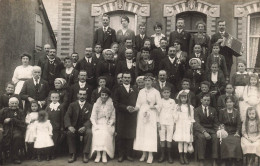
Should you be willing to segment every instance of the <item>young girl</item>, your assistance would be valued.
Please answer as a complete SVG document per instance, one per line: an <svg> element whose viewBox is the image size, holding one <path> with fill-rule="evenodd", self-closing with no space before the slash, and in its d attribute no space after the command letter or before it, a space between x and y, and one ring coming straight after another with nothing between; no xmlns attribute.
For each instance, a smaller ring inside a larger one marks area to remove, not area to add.
<svg viewBox="0 0 260 166"><path fill-rule="evenodd" d="M51 102L45 109L48 114L49 120L52 126L53 130L53 134L52 138L54 143L54 147L53 147L51 155L52 155L52 158L56 158L55 157L58 153L58 144L62 143L60 142L58 142L61 135L63 131L64 127L63 128L64 116L64 110L61 104L60 103L60 96L58 92L51 92L50 96Z"/></svg>
<svg viewBox="0 0 260 166"><path fill-rule="evenodd" d="M92 129L93 136L92 141L91 156L95 151L97 152L97 156L96 157L95 162L99 162L101 158L101 152L103 152L102 155L102 162L105 163L107 162L107 153L111 159L112 158L114 157L114 143L115 121L115 109L113 105L113 102L110 96L111 94L110 90L107 88L103 88L100 92L101 95L95 103L93 107L92 113L90 119L93 126Z"/></svg>
<svg viewBox="0 0 260 166"><path fill-rule="evenodd" d="M231 96L234 98L234 109L235 107L238 111L239 109L239 105L238 100L234 94L234 86L233 88L232 84L227 84L225 90L226 93L220 96L219 96L217 104L218 109L217 110L219 111L224 108L226 107L225 102L226 97Z"/></svg>
<svg viewBox="0 0 260 166"><path fill-rule="evenodd" d="M175 110L176 104L174 100L170 98L171 92L171 88L167 87L163 87L161 92L162 94L162 106L159 117L160 127L160 132L159 130L160 138L161 152L161 156L158 161L160 163L164 161L165 157L165 148L167 147L168 158L168 162L173 164L173 160L171 156L171 147L173 134L174 124L174 120Z"/></svg>
<svg viewBox="0 0 260 166"><path fill-rule="evenodd" d="M35 138L34 147L37 151L37 159L40 163L42 155L46 156L46 160L49 161L50 159L50 150L54 145L54 143L52 139L52 126L49 120L48 119L48 114L46 111L42 110L43 111L39 111L38 117L38 121L35 121Z"/></svg>
<svg viewBox="0 0 260 166"><path fill-rule="evenodd" d="M94 104L100 96L100 93L101 89L106 87L106 77L102 76L98 77L98 81L97 79L98 84L98 88L94 90L93 91L91 95L91 104Z"/></svg>
<svg viewBox="0 0 260 166"><path fill-rule="evenodd" d="M241 121L242 119L243 123L246 117L246 111L248 107L255 107L258 112L258 116L260 112L260 96L259 83L259 79L257 75L255 74L251 74L249 78L249 83L244 89L243 98L240 99L244 102L241 102L240 107Z"/></svg>
<svg viewBox="0 0 260 166"><path fill-rule="evenodd" d="M27 125L26 133L25 138L25 142L27 146L27 152L28 158L34 159L36 156L35 157L34 146L34 141L35 135L34 129L35 125L34 123L37 119L38 121L38 112L39 106L37 102L38 101L32 101L31 104L31 112L28 112L27 117L26 115L25 121Z"/></svg>
<svg viewBox="0 0 260 166"><path fill-rule="evenodd" d="M211 55L208 56L206 64L206 71L209 72L210 72L211 67L213 63L217 63L219 67L223 72L225 76L226 79L228 79L229 74L227 70L226 61L224 56L220 54L219 55L220 48L219 44L215 43L217 44L213 44L212 51Z"/></svg>
<svg viewBox="0 0 260 166"><path fill-rule="evenodd" d="M177 142L178 142L178 148L180 156L180 163L183 164L189 164L189 162L187 158L187 149L189 144L193 142L193 132L192 127L193 129L193 123L195 122L194 117L194 110L193 106L190 105L190 101L187 93L185 91L181 93L180 93L177 99L178 99L178 105L176 108L176 119L175 124L176 128L173 136L173 140Z"/></svg>
<svg viewBox="0 0 260 166"><path fill-rule="evenodd" d="M243 94L245 86L248 84L249 80L249 75L246 71L246 62L241 60L239 60L237 64L237 69L238 71L232 76L231 83L234 86L235 90L235 94L238 99L242 99Z"/></svg>
<svg viewBox="0 0 260 166"><path fill-rule="evenodd" d="M252 165L256 154L259 158L260 156L260 126L258 114L255 108L253 107L249 107L247 110L246 114L246 118L245 121L242 126L242 133L243 137L241 139L241 144L243 152L243 154L246 154L247 156L248 162L246 162L250 165Z"/></svg>

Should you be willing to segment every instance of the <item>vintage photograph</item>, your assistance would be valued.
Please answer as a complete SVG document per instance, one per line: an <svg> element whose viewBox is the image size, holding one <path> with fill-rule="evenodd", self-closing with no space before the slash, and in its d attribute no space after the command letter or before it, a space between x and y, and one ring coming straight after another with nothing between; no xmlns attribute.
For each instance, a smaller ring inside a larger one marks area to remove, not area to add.
<svg viewBox="0 0 260 166"><path fill-rule="evenodd" d="M91 165L124 166L136 165L173 166L189 165L194 166L260 166L260 82L260 0L85 0L0 0L0 165L47 166Z"/></svg>

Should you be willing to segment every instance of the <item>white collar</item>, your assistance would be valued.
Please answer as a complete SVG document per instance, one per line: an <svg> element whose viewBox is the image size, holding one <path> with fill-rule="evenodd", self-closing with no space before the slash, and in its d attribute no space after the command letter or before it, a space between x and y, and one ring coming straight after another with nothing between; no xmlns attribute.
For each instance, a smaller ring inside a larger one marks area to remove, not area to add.
<svg viewBox="0 0 260 166"><path fill-rule="evenodd" d="M248 74L245 70L243 73L237 72L235 73L239 75L244 74Z"/></svg>
<svg viewBox="0 0 260 166"><path fill-rule="evenodd" d="M98 89L98 93L101 91L102 87L99 86Z"/></svg>
<svg viewBox="0 0 260 166"><path fill-rule="evenodd" d="M83 83L79 81L79 85L80 87L84 87L86 84L86 82L83 82Z"/></svg>
<svg viewBox="0 0 260 166"><path fill-rule="evenodd" d="M177 29L177 32L180 33L184 30L182 29Z"/></svg>
<svg viewBox="0 0 260 166"><path fill-rule="evenodd" d="M58 102L54 104L55 103L51 102L49 107L51 108L51 111L57 111L57 110L60 105L60 103Z"/></svg>
<svg viewBox="0 0 260 166"><path fill-rule="evenodd" d="M85 57L85 60L88 61L88 60L91 61L92 59L92 57L89 58Z"/></svg>
<svg viewBox="0 0 260 166"><path fill-rule="evenodd" d="M83 101L83 102L79 100L78 99L79 105L83 107L84 106L86 101Z"/></svg>
<svg viewBox="0 0 260 166"><path fill-rule="evenodd" d="M126 60L127 63L132 63L132 58L131 60L127 59Z"/></svg>
<svg viewBox="0 0 260 166"><path fill-rule="evenodd" d="M39 77L38 81L37 83L35 78L33 78L34 84L40 83L40 79Z"/></svg>
<svg viewBox="0 0 260 166"><path fill-rule="evenodd" d="M165 37L165 35L161 33L160 35L154 34L150 37Z"/></svg>
<svg viewBox="0 0 260 166"><path fill-rule="evenodd" d="M225 34L225 31L221 32L221 31L218 32L221 34Z"/></svg>
<svg viewBox="0 0 260 166"><path fill-rule="evenodd" d="M74 68L72 67L68 68L65 69L66 73L67 74L71 74Z"/></svg>
<svg viewBox="0 0 260 166"><path fill-rule="evenodd" d="M131 88L130 87L130 84L127 85L125 84L122 85L127 89Z"/></svg>
<svg viewBox="0 0 260 166"><path fill-rule="evenodd" d="M162 51L166 51L166 49L160 47Z"/></svg>
<svg viewBox="0 0 260 166"><path fill-rule="evenodd" d="M161 86L161 84L165 85L166 84L166 80L165 82L161 82L159 79L158 81Z"/></svg>
<svg viewBox="0 0 260 166"><path fill-rule="evenodd" d="M175 56L174 58L171 58L169 55L169 59L171 62L175 60Z"/></svg>

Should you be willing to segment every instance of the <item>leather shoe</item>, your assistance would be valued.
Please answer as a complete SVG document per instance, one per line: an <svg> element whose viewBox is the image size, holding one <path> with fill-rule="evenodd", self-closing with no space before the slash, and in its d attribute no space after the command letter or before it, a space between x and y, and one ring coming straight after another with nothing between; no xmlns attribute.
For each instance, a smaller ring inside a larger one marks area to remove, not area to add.
<svg viewBox="0 0 260 166"><path fill-rule="evenodd" d="M76 159L75 154L72 154L70 160L69 158L68 163L73 163Z"/></svg>
<svg viewBox="0 0 260 166"><path fill-rule="evenodd" d="M123 162L124 161L124 157L122 156L121 155L118 159L118 162Z"/></svg>
<svg viewBox="0 0 260 166"><path fill-rule="evenodd" d="M134 160L132 157L128 156L127 155L127 160L131 162L135 161Z"/></svg>
<svg viewBox="0 0 260 166"><path fill-rule="evenodd" d="M84 153L83 156L83 163L88 163L89 160L86 153Z"/></svg>
<svg viewBox="0 0 260 166"><path fill-rule="evenodd" d="M21 160L17 159L12 162L15 164L21 164Z"/></svg>

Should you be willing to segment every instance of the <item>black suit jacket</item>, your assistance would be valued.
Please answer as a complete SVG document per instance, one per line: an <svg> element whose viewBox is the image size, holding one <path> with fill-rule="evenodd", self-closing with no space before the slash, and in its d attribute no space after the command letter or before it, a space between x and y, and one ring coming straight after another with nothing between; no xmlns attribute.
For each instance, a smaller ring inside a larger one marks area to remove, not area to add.
<svg viewBox="0 0 260 166"><path fill-rule="evenodd" d="M217 82L214 84L211 79L211 72L210 72L206 74L206 78L205 80L210 82L211 84L210 91L215 91L215 89L218 93L216 94L219 95L224 94L224 92L226 84L226 80L224 75L222 71L220 69L218 72Z"/></svg>
<svg viewBox="0 0 260 166"><path fill-rule="evenodd" d="M208 117L204 114L202 105L201 107L200 105L199 107L195 109L194 114L195 120L196 122L194 124L194 131L202 133L204 131L208 132L208 133L212 134L216 133L217 130L219 125L218 121L218 117L217 112L214 107L208 107L209 112L209 116Z"/></svg>
<svg viewBox="0 0 260 166"><path fill-rule="evenodd" d="M69 87L78 81L78 74L79 74L78 70L74 69L73 69L71 74L67 75L69 74L66 74L66 69L63 69L60 74L60 78L64 78L66 81L68 87Z"/></svg>
<svg viewBox="0 0 260 166"><path fill-rule="evenodd" d="M169 46L173 46L175 40L177 39L181 42L182 46L181 44L181 50L186 52L189 53L189 48L190 40L191 36L189 32L183 30L181 31L183 32L179 33L176 31L174 31L170 33L169 42Z"/></svg>
<svg viewBox="0 0 260 166"><path fill-rule="evenodd" d="M69 92L69 103L73 102L77 100L78 100L77 95L79 91L79 89L81 89L79 85L79 82L76 82L75 84L70 87ZM82 88L87 90L87 101L90 102L91 98L92 90L93 92L93 87L86 82L85 86L86 87Z"/></svg>
<svg viewBox="0 0 260 166"><path fill-rule="evenodd" d="M70 104L68 110L65 115L64 120L64 124L65 128L67 128L71 126L75 128L78 127L80 127L79 128L84 126L87 129L91 129L91 123L90 119L92 110L92 105L86 102L85 103L82 109L80 107L78 100ZM78 124L79 126L76 125Z"/></svg>
<svg viewBox="0 0 260 166"><path fill-rule="evenodd" d="M28 101L28 97L30 97L36 100L37 101L46 101L47 98L49 93L49 87L48 82L42 79L40 79L38 91L34 83L33 79L28 79L30 80L25 81L22 89L20 93L21 99L24 100L25 100L25 105L24 107L26 111L30 108L30 102Z"/></svg>
<svg viewBox="0 0 260 166"><path fill-rule="evenodd" d="M168 57L167 54L167 49L164 53L160 47L159 48L153 49L153 51L151 53L151 60L152 58L155 62L155 66L154 68L156 69L154 69L157 76L159 69L159 65L160 63L163 59Z"/></svg>
<svg viewBox="0 0 260 166"><path fill-rule="evenodd" d="M167 87L171 88L171 98L174 99L175 99L177 91L176 87L172 84L167 81L166 80L165 87ZM158 80L157 80L153 83L153 87L159 91L160 93L162 89L161 90L160 84Z"/></svg>
<svg viewBox="0 0 260 166"><path fill-rule="evenodd" d="M127 106L131 106L135 107L136 102L138 93L132 86L130 86L130 90L128 93L127 91L123 85L121 85L115 90L114 101L115 106L117 113L117 132L119 137L122 138L135 138L136 134L137 116L137 112L130 113L127 109Z"/></svg>
<svg viewBox="0 0 260 166"><path fill-rule="evenodd" d="M104 49L108 49L110 48L112 43L115 42L116 42L116 34L115 30L109 27L108 28L106 32L103 31L103 27L99 28L95 31L93 43L93 49L95 45L95 44L100 43L102 48Z"/></svg>
<svg viewBox="0 0 260 166"><path fill-rule="evenodd" d="M138 52L139 52L144 45L144 41L149 38L147 35L144 35L144 36L143 40L140 36L140 34L139 34L135 36L135 47Z"/></svg>

